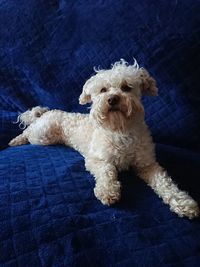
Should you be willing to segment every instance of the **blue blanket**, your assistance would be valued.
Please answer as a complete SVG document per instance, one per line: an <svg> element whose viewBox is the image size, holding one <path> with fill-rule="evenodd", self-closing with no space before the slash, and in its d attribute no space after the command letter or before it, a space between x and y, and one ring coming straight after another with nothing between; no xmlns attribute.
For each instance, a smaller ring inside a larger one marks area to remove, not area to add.
<svg viewBox="0 0 200 267"><path fill-rule="evenodd" d="M138 1L112 0L104 1L42 0L0 0L0 180L0 267L12 267L39 266L68 267L147 266L154 267L161 266L174 267L183 266L200 267L200 220L196 219L192 221L178 217L169 211L169 207L164 204L147 185L131 172L124 172L119 174L123 187L121 202L111 207L104 206L93 196L94 178L84 169L84 160L78 152L63 146L39 146L27 145L9 148L7 142L22 131L14 123L18 114L36 105L76 112L88 112L86 107L79 106L78 99L83 85L93 72L93 66L107 68L121 57L132 63L134 56L140 65L148 69L158 82L159 97L147 97L143 99L146 112L146 120L152 132L156 145L157 158L182 189L187 190L200 203L199 175L200 165L200 92L199 87L200 63L200 2L195 0L171 1Z"/></svg>

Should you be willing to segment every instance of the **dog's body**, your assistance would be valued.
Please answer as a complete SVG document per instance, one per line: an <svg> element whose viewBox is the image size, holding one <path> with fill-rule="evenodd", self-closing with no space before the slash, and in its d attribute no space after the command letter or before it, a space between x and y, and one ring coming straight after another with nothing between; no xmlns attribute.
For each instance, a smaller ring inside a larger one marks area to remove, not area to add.
<svg viewBox="0 0 200 267"><path fill-rule="evenodd" d="M36 107L31 110L24 113L20 116L20 120L27 126L23 133L8 143L12 146L28 143L41 145L62 144L72 147L80 152L85 158L86 169L95 176L96 184L94 191L96 196L104 204L112 204L119 201L121 186L117 176L117 172L123 170L133 167L141 178L148 183L170 208L180 216L186 216L190 218L196 217L199 213L199 209L197 204L186 192L179 190L172 180L156 161L153 143L150 132L144 121L144 109L140 100L142 94L148 93L151 95L157 95L157 90L155 80L151 77L146 70L140 69L136 63L132 66L128 66L126 62L122 60L115 64L111 70L105 70L99 71L86 82L79 100L81 104L92 102L92 106L90 114L69 113L57 110L48 111L46 108Z"/></svg>

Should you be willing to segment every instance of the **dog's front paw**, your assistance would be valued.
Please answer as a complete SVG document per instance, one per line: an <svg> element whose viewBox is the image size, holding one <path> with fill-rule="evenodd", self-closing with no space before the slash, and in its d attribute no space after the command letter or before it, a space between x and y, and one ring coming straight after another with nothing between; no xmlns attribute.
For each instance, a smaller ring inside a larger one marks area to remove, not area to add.
<svg viewBox="0 0 200 267"><path fill-rule="evenodd" d="M105 184L97 183L94 189L94 193L97 198L105 205L111 205L119 201L121 197L121 185L119 181L113 181L107 184Z"/></svg>
<svg viewBox="0 0 200 267"><path fill-rule="evenodd" d="M200 211L197 202L192 199L187 193L183 192L181 192L181 193L171 198L170 203L170 209L176 213L181 217L187 217L190 219L192 219L199 216L200 215Z"/></svg>

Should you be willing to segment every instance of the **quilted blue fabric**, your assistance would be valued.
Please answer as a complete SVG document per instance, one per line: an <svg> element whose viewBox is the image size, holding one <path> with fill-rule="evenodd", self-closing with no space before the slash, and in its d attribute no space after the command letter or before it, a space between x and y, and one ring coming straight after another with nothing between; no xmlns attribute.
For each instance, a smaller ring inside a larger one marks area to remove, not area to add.
<svg viewBox="0 0 200 267"><path fill-rule="evenodd" d="M78 101L82 86L93 72L93 66L109 67L111 63L123 58L132 63L134 56L140 65L148 69L157 80L160 93L158 97L147 97L143 99L146 111L146 118L155 139L158 161L165 167L182 189L187 190L200 203L199 175L200 157L200 92L199 87L200 63L200 2L196 0L169 1L103 0L92 1L54 0L0 0L0 180L0 267L28 266L79 267L117 267L132 266L200 267L200 219L191 220L180 218L170 212L168 207L156 196L152 190L131 171L120 173L123 189L121 202L111 207L104 206L93 196L94 178L84 169L84 160L78 152L63 146L39 146L27 145L9 148L7 144L10 139L21 132L17 125L12 123L16 119L18 114L33 106L39 105L71 111L88 112L86 107L79 106Z"/></svg>

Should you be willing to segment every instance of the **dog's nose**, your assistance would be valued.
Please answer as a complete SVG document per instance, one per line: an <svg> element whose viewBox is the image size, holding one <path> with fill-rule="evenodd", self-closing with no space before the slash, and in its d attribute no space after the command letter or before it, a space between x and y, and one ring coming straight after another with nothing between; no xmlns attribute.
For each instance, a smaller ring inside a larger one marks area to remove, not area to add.
<svg viewBox="0 0 200 267"><path fill-rule="evenodd" d="M118 104L119 100L120 99L118 95L112 95L108 98L108 102L110 106L112 106Z"/></svg>

